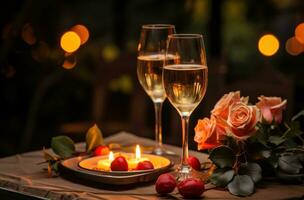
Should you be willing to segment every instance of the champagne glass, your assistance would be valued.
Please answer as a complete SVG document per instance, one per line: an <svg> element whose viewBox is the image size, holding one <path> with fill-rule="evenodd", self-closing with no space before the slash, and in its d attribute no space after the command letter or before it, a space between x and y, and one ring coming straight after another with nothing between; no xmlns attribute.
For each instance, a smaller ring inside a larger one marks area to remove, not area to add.
<svg viewBox="0 0 304 200"><path fill-rule="evenodd" d="M190 115L199 104L203 98L206 92L208 77L208 71L203 40L202 35L198 34L173 34L168 36L168 44L166 52L166 55L174 55L176 58L174 64L169 60L165 59L165 64L163 68L163 82L166 94L170 102L178 112L181 117L182 127L182 150L181 163L177 169L177 177L181 180L190 176L191 176L191 167L189 166L187 161L188 157L188 127Z"/></svg>
<svg viewBox="0 0 304 200"><path fill-rule="evenodd" d="M142 26L140 38L138 46L137 69L137 73L139 81L145 91L150 97L154 103L155 111L155 132L156 144L153 153L159 155L167 153L162 146L162 132L161 117L162 105L166 97L162 81L163 65L164 63L166 47L168 35L175 33L175 26L167 24L151 24L147 25ZM169 63L173 60L169 58L167 62Z"/></svg>

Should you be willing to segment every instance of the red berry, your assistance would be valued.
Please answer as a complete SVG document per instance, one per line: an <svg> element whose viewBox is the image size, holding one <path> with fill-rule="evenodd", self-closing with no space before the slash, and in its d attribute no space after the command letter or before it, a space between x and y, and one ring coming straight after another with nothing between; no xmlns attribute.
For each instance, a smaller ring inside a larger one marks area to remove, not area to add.
<svg viewBox="0 0 304 200"><path fill-rule="evenodd" d="M94 154L96 156L106 155L109 154L110 151L108 147L106 146L99 146L95 149Z"/></svg>
<svg viewBox="0 0 304 200"><path fill-rule="evenodd" d="M128 164L126 160L123 156L119 156L115 158L111 163L111 170L114 171L128 171Z"/></svg>
<svg viewBox="0 0 304 200"><path fill-rule="evenodd" d="M144 162L139 162L136 169L139 170L145 170L154 169L154 168L153 164L149 161L142 161Z"/></svg>
<svg viewBox="0 0 304 200"><path fill-rule="evenodd" d="M185 198L197 198L201 196L205 189L204 184L201 180L194 178L188 178L182 181L177 185L179 193Z"/></svg>
<svg viewBox="0 0 304 200"><path fill-rule="evenodd" d="M189 156L187 162L188 160L188 164L194 169L198 171L201 169L201 165L199 160L197 160L199 159L193 156Z"/></svg>
<svg viewBox="0 0 304 200"><path fill-rule="evenodd" d="M162 195L164 195L173 192L176 186L176 182L175 177L168 173L167 173L159 176L156 182L155 186L156 192Z"/></svg>

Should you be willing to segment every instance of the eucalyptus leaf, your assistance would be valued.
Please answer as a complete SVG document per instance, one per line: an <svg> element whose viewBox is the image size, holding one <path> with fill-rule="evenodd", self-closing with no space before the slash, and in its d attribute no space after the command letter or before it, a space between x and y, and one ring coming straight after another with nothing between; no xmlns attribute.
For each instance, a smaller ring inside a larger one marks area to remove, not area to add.
<svg viewBox="0 0 304 200"><path fill-rule="evenodd" d="M226 146L220 146L212 150L209 156L209 158L217 167L222 168L231 167L234 165L236 158L236 156L232 149Z"/></svg>
<svg viewBox="0 0 304 200"><path fill-rule="evenodd" d="M296 148L297 147L297 143L291 138L287 139L284 143L284 146L287 148Z"/></svg>
<svg viewBox="0 0 304 200"><path fill-rule="evenodd" d="M86 138L86 149L88 153L97 147L101 145L104 145L103 137L101 132L100 130L96 124L95 124L87 131Z"/></svg>
<svg viewBox="0 0 304 200"><path fill-rule="evenodd" d="M259 182L262 178L262 169L259 164L255 163L254 163L248 162L250 163L244 164L241 165L239 170L239 174L246 175L250 176L254 182L255 183Z"/></svg>
<svg viewBox="0 0 304 200"><path fill-rule="evenodd" d="M258 142L266 147L268 147L267 142L268 137L269 133L270 125L266 123L258 123L257 125L258 129L256 134L252 137L253 139L253 141L258 141Z"/></svg>
<svg viewBox="0 0 304 200"><path fill-rule="evenodd" d="M229 147L235 152L237 152L235 153L239 152L240 148L239 150L240 147L237 141L234 137L228 136L227 136L225 145Z"/></svg>
<svg viewBox="0 0 304 200"><path fill-rule="evenodd" d="M226 168L222 169L223 168L219 168L215 169L210 177L210 179L211 183L217 186L224 187L231 181L234 175L234 170L230 168Z"/></svg>
<svg viewBox="0 0 304 200"><path fill-rule="evenodd" d="M254 191L254 183L250 176L246 175L235 175L233 179L228 185L228 189L231 194L238 196L247 196L251 195Z"/></svg>
<svg viewBox="0 0 304 200"><path fill-rule="evenodd" d="M279 157L278 162L279 168L285 172L291 174L296 174L300 173L300 172L303 168L303 166L300 161L298 156L296 155L286 155Z"/></svg>
<svg viewBox="0 0 304 200"><path fill-rule="evenodd" d="M275 169L278 167L278 156L277 156L273 154L272 153L271 158L270 156L267 160L270 165Z"/></svg>
<svg viewBox="0 0 304 200"><path fill-rule="evenodd" d="M286 139L285 137L274 136L270 136L269 138L269 142L273 144L278 145L282 144Z"/></svg>
<svg viewBox="0 0 304 200"><path fill-rule="evenodd" d="M51 147L54 152L55 153L60 156L64 158L72 156L75 152L75 146L73 140L66 136L56 136L58 137L53 137L51 141Z"/></svg>
<svg viewBox="0 0 304 200"><path fill-rule="evenodd" d="M291 120L294 121L298 119L299 117L304 116L304 110L301 111L294 116L293 116Z"/></svg>
<svg viewBox="0 0 304 200"><path fill-rule="evenodd" d="M262 160L270 157L271 155L271 151L263 145L259 143L255 142L257 143L251 143L247 145L247 152L250 158L255 161L260 160Z"/></svg>
<svg viewBox="0 0 304 200"><path fill-rule="evenodd" d="M276 175L278 179L286 183L304 183L304 176L303 172L302 174L290 174L283 171L279 169L279 170L276 171Z"/></svg>
<svg viewBox="0 0 304 200"><path fill-rule="evenodd" d="M299 121L292 121L290 125L289 137L295 137L300 135L304 133L303 132L301 129L301 125Z"/></svg>

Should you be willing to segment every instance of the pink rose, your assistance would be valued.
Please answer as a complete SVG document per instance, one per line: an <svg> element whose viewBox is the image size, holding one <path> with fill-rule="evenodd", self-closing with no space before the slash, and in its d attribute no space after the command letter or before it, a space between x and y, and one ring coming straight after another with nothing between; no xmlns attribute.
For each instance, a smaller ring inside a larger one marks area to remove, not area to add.
<svg viewBox="0 0 304 200"><path fill-rule="evenodd" d="M203 120L199 120L195 128L195 134L194 141L198 143L198 150L204 149L208 149L213 148L220 145L220 136L226 133L225 129L224 127L217 124L216 118L212 115L209 120L209 118L204 118Z"/></svg>
<svg viewBox="0 0 304 200"><path fill-rule="evenodd" d="M211 112L211 114L215 116L217 118L221 118L225 120L227 120L229 108L230 105L236 102L238 102L240 101L245 103L246 105L248 102L249 97L240 97L240 91L235 91L237 92L231 92L227 94L224 95L216 104Z"/></svg>
<svg viewBox="0 0 304 200"><path fill-rule="evenodd" d="M256 131L255 126L260 119L260 113L257 107L255 106L249 106L244 103L240 101L233 104L229 107L229 111L228 116L227 123L233 136L234 136L239 139L245 139L251 136Z"/></svg>
<svg viewBox="0 0 304 200"><path fill-rule="evenodd" d="M261 111L262 115L266 122L270 124L274 121L276 124L280 124L282 121L282 112L285 108L286 109L287 100L285 98L284 102L280 97L269 97L261 96L257 98L259 99L259 101L256 105Z"/></svg>

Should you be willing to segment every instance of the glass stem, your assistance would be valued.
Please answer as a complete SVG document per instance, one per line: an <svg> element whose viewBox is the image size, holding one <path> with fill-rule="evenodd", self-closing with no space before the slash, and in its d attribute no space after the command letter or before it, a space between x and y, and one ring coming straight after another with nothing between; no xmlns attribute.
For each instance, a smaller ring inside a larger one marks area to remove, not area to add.
<svg viewBox="0 0 304 200"><path fill-rule="evenodd" d="M181 160L182 166L188 166L188 161L187 163L188 157L188 134L189 120L189 116L181 116L182 126L182 156Z"/></svg>
<svg viewBox="0 0 304 200"><path fill-rule="evenodd" d="M156 148L161 148L162 146L162 120L161 116L162 112L162 107L163 103L161 102L156 102L154 103L155 111L155 136L156 144Z"/></svg>

